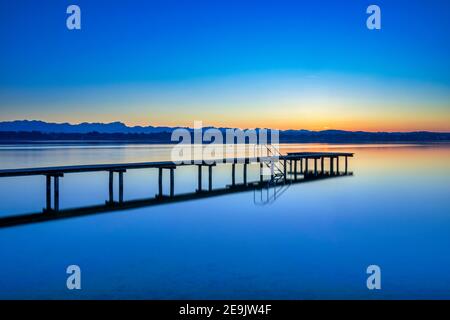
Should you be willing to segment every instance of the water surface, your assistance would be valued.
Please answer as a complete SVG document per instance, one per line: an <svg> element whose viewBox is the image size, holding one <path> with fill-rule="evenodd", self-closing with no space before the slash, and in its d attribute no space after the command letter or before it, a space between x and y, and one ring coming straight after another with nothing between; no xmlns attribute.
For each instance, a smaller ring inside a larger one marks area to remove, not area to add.
<svg viewBox="0 0 450 320"><path fill-rule="evenodd" d="M355 176L291 185L274 203L263 205L257 201L261 195L252 191L206 199L0 229L0 298L61 298L216 299L249 298L253 299L376 298L450 298L450 147L445 145L283 145L280 151L338 151L355 152L355 157L348 163ZM18 145L0 146L0 169L44 166L169 160L171 146L163 145ZM0 178L0 216L40 211L45 203L44 177L40 177ZM61 209L103 203L108 197L108 173L66 174L61 183ZM154 196L157 191L157 170L134 170L125 174L125 200ZM197 184L195 168L177 168L175 175L175 193L192 192ZM373 263L382 268L382 291L369 291L366 287L366 267ZM82 291L66 290L66 267L72 264L80 265L82 272ZM219 166L214 169L214 189L231 182L230 166ZM251 166L249 180L258 180L258 166ZM242 179L242 171L238 168L237 180Z"/></svg>

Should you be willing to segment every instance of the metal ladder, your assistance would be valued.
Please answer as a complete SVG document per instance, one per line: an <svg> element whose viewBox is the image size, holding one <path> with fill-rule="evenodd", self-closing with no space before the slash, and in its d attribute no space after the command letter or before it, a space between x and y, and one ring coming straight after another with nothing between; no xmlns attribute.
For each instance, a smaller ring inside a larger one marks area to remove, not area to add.
<svg viewBox="0 0 450 320"><path fill-rule="evenodd" d="M278 160L281 155L278 149L274 146L270 144L265 144L263 145L255 145L255 147L264 148L267 152L267 156L262 156L262 152L257 153L261 160L260 160L266 167L270 169L271 173L271 178L270 183L277 183L285 179L284 170L285 172L284 164Z"/></svg>

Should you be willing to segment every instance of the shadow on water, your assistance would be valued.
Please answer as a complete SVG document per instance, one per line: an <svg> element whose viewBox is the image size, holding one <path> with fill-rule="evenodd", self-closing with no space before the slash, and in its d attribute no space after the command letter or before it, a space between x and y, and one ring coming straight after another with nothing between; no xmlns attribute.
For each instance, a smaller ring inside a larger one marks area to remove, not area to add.
<svg viewBox="0 0 450 320"><path fill-rule="evenodd" d="M253 191L253 200L255 205L269 205L276 201L292 184L297 184L349 176L353 176L353 172L334 174L327 172L316 174L312 172L308 174L298 175L302 178L287 179L282 181L255 181L241 184L229 185L223 188L219 188L210 190L204 190L170 196L162 195L156 195L155 197L119 202L115 202L106 201L104 205L98 205L55 211L44 211L26 214L22 214L0 218L0 228L10 227L55 220L119 211L141 208L173 203L202 199L238 193Z"/></svg>

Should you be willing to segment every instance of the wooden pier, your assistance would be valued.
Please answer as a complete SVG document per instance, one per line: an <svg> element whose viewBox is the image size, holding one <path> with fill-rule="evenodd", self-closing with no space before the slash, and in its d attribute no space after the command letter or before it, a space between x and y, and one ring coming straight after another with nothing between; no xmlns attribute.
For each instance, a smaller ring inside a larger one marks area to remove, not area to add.
<svg viewBox="0 0 450 320"><path fill-rule="evenodd" d="M89 165L34 168L0 170L0 177L45 176L46 200L45 207L40 215L35 214L12 217L0 218L0 225L15 225L13 217L23 222L27 220L36 221L46 220L60 214L69 212L76 213L83 209L60 210L60 182L66 174L93 172L109 172L109 196L104 205L93 207L98 211L126 208L138 204L145 203L149 204L170 202L204 197L264 187L270 184L282 184L296 182L301 182L353 174L348 169L348 157L353 157L353 153L319 152L302 152L300 153L289 153L285 155L260 157L236 158L227 158L204 161L192 161L177 163L170 161L135 163ZM153 169L158 170L158 192L154 198L124 202L124 174L130 169ZM198 186L194 194L175 195L175 170L181 166L198 166ZM226 164L231 166L231 184L222 188L214 190L212 186L213 176L213 167L219 164ZM249 164L260 164L260 178L256 181L248 182L248 168ZM163 195L163 178L164 172L169 172L169 195ZM203 191L202 184L203 179L202 175L203 167L208 167L208 189ZM241 184L236 181L236 164L243 164L243 178ZM114 198L114 175L118 175L118 199ZM264 167L270 170L270 174L267 179L263 171ZM344 167L341 171L339 159L344 159Z"/></svg>

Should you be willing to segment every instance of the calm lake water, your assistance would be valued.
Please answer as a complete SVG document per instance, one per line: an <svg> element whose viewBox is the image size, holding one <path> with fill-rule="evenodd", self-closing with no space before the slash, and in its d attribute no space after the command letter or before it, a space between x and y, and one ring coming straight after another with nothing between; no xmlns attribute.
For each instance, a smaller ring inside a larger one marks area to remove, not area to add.
<svg viewBox="0 0 450 320"><path fill-rule="evenodd" d="M223 299L232 299L399 298L450 298L450 145L318 145L283 145L280 151L343 151L356 153L348 163L355 176L292 185L271 204L263 205L258 201L259 193L252 191L205 199L0 229L0 298L54 298ZM9 145L0 147L0 169L44 166L169 160L171 145ZM0 216L41 211L45 203L44 177L0 178ZM61 181L61 209L104 203L108 196L108 173L86 174L67 174ZM157 170L136 170L125 173L125 200L150 197L157 193ZM196 169L187 167L175 171L175 193L195 191L197 183ZM380 265L382 274L382 290L370 292L366 286L366 267L373 264ZM66 290L66 267L73 264L79 265L82 273L82 290ZM214 169L214 189L231 182L230 166L219 166ZM249 180L258 180L258 166L250 168ZM242 179L241 169L236 178Z"/></svg>

